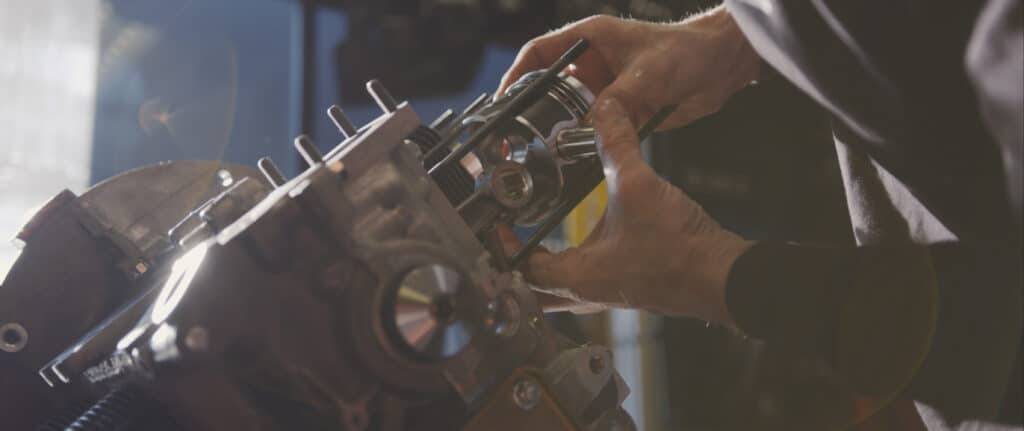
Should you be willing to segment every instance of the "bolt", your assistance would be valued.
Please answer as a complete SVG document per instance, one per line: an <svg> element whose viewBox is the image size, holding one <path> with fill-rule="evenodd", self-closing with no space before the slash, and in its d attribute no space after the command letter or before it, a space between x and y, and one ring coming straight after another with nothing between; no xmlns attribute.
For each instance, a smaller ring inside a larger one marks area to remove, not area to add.
<svg viewBox="0 0 1024 431"><path fill-rule="evenodd" d="M537 382L528 377L523 377L514 385L512 395L513 400L518 407L527 411L531 410L538 404L540 397L540 388Z"/></svg>

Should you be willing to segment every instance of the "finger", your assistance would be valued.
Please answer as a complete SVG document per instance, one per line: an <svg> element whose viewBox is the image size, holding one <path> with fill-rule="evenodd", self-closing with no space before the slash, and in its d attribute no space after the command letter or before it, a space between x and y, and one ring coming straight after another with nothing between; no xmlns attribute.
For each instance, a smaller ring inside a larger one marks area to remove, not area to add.
<svg viewBox="0 0 1024 431"><path fill-rule="evenodd" d="M607 310L609 307L603 304L587 302L580 302L576 300L542 292L535 291L539 303L544 313L568 311L577 314L585 314L594 313Z"/></svg>
<svg viewBox="0 0 1024 431"><path fill-rule="evenodd" d="M583 270L580 259L581 253L579 249L571 249L555 254L543 250L537 250L529 255L521 269L528 282L543 288L558 289L572 289L576 287L576 281L580 278L578 272Z"/></svg>
<svg viewBox="0 0 1024 431"><path fill-rule="evenodd" d="M556 312L569 310L580 303L575 300L539 291L534 291L539 304L544 312Z"/></svg>
<svg viewBox="0 0 1024 431"><path fill-rule="evenodd" d="M587 246L600 239L603 235L605 227L605 222L607 215L607 211L605 211L600 218L591 231L583 241L580 246Z"/></svg>
<svg viewBox="0 0 1024 431"><path fill-rule="evenodd" d="M549 67L553 63L567 50L580 39L591 40L600 27L608 25L609 17L592 17L587 19L571 24L532 40L522 47L512 65L502 78L496 96L503 94L506 89L523 75L528 72ZM592 47L576 60L570 72L584 83L595 95L612 81L607 65L599 53L600 47Z"/></svg>
<svg viewBox="0 0 1024 431"><path fill-rule="evenodd" d="M598 152L602 162L609 187L613 187L617 184L618 174L633 166L644 164L640 145L635 126L630 116L617 98L611 97L601 97L593 113L594 126L597 132L596 137Z"/></svg>

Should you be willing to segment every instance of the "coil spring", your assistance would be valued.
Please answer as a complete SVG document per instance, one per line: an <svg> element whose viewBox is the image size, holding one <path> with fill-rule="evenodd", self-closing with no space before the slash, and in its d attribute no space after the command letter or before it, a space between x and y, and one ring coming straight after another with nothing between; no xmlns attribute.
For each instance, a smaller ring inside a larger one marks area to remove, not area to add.
<svg viewBox="0 0 1024 431"><path fill-rule="evenodd" d="M75 421L91 404L85 403L77 403L63 409L57 414L47 419L42 423L36 427L36 431L65 431L69 424Z"/></svg>
<svg viewBox="0 0 1024 431"><path fill-rule="evenodd" d="M456 163L434 172L431 176L453 206L457 206L474 192L475 182L471 176L460 164ZM415 143L424 154L439 145L442 139L438 132L428 127L420 125L407 139ZM428 169L440 161L450 153L446 148L429 159L423 161L424 167Z"/></svg>
<svg viewBox="0 0 1024 431"><path fill-rule="evenodd" d="M159 430L172 430L177 428L170 419L161 411L158 403L147 396L144 392L133 386L123 386L108 393L99 400L63 430L68 431L124 431L138 429Z"/></svg>

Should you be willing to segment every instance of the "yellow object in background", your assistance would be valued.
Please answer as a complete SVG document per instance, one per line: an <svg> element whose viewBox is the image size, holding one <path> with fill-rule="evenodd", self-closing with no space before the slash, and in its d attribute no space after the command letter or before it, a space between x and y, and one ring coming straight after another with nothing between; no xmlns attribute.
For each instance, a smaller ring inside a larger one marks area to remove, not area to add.
<svg viewBox="0 0 1024 431"><path fill-rule="evenodd" d="M608 201L608 191L606 182L602 181L584 200L582 200L563 222L563 235L569 246L578 246L587 236L592 230L603 214Z"/></svg>

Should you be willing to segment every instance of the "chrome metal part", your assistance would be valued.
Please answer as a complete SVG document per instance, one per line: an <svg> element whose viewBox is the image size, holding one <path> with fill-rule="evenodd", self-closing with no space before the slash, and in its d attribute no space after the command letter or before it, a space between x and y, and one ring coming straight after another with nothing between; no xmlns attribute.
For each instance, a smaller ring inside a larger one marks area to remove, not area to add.
<svg viewBox="0 0 1024 431"><path fill-rule="evenodd" d="M588 158L592 158L597 156L597 151L595 130L589 127L574 129L567 129L558 133L556 140L556 146L558 155L565 161L573 161Z"/></svg>
<svg viewBox="0 0 1024 431"><path fill-rule="evenodd" d="M465 279L455 270L440 264L430 264L414 268L404 275L396 289L394 307L394 324L405 345L420 355L433 359L449 358L460 352L471 340L476 329L473 323L460 314L458 290L467 288Z"/></svg>
<svg viewBox="0 0 1024 431"><path fill-rule="evenodd" d="M552 78L551 85L538 100L482 140L473 153L482 173L477 176L477 190L483 189L493 199L482 201L482 205L498 204L501 214L500 219L509 220L517 225L532 226L550 218L557 207L573 193L566 193L575 186L574 181L566 179L579 175L578 171L597 163L592 130L584 126L594 96L579 80L565 73L559 73ZM511 86L502 97L465 120L470 130L498 121L498 117L507 111L510 103L545 75L545 71L536 71L527 74ZM512 184L529 184L524 188L495 187L494 180L504 178L501 174L513 171L510 165L519 166L522 172L508 179L520 179ZM488 211L472 210L466 213L470 218L483 217Z"/></svg>

